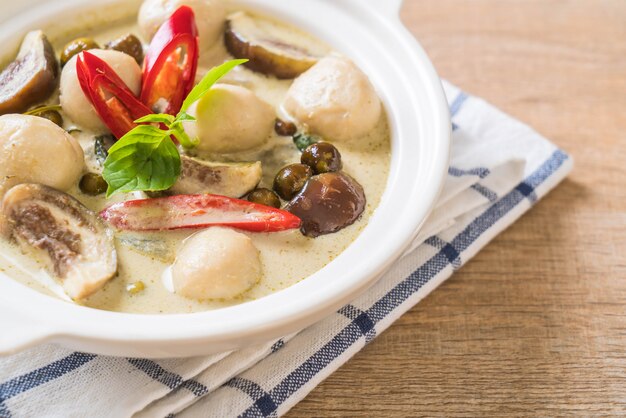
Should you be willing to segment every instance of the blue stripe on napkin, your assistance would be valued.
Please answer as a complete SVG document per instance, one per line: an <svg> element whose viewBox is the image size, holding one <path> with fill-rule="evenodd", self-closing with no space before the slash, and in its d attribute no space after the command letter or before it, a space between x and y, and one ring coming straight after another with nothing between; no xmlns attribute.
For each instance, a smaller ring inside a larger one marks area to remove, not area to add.
<svg viewBox="0 0 626 418"><path fill-rule="evenodd" d="M6 408L5 401L24 392L61 377L70 372L82 366L97 357L96 355L76 352L68 356L33 371L0 384L0 412L2 417L11 416L10 411Z"/></svg>

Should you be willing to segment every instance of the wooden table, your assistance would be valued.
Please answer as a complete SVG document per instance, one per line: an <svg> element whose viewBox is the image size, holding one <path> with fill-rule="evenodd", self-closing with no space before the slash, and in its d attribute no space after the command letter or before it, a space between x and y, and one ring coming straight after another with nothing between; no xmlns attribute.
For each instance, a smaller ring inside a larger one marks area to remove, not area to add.
<svg viewBox="0 0 626 418"><path fill-rule="evenodd" d="M478 255L473 261L388 330L293 409L290 416L485 416L626 415L626 0L406 0L402 18L431 56L441 76L528 123L574 156L577 166L568 180Z"/></svg>

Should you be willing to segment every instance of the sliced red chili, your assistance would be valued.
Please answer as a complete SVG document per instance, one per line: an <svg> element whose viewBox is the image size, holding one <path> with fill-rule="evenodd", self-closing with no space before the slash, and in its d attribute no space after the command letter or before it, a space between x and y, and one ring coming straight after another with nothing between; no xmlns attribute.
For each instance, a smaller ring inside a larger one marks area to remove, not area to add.
<svg viewBox="0 0 626 418"><path fill-rule="evenodd" d="M172 15L158 30L150 45L144 61L141 101L155 113L165 113L176 115L179 111L184 100L194 86L198 63L198 33L193 10L187 6L181 6Z"/></svg>
<svg viewBox="0 0 626 418"><path fill-rule="evenodd" d="M109 128L115 137L120 138L137 126L134 121L151 113L150 109L137 99L125 83L107 63L93 54L85 51L78 56L76 67L79 82L84 93L94 107L101 119Z"/></svg>
<svg viewBox="0 0 626 418"><path fill-rule="evenodd" d="M152 231L205 228L211 226L226 226L253 232L276 232L299 228L301 222L298 217L286 211L242 200L215 195L207 194L203 195L179 195L162 198L128 201L113 205L101 212L100 216L106 220L117 229L135 231Z"/></svg>

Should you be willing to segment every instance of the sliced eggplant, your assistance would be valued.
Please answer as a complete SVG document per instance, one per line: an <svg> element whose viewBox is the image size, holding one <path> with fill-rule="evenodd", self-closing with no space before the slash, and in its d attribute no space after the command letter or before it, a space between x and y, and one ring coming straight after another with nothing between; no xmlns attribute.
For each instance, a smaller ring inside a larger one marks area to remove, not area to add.
<svg viewBox="0 0 626 418"><path fill-rule="evenodd" d="M214 194L234 198L242 197L256 188L262 178L262 162L222 163L215 163L203 161L184 155L181 158L181 173L178 180L169 192L175 194Z"/></svg>
<svg viewBox="0 0 626 418"><path fill-rule="evenodd" d="M313 176L307 183L302 191L287 205L286 210L302 219L301 230L304 235L314 238L319 236L336 232L354 223L364 211L366 204L366 197L362 186L353 178L341 172L333 172Z"/></svg>
<svg viewBox="0 0 626 418"><path fill-rule="evenodd" d="M47 38L41 31L32 31L27 34L22 43L17 58L0 73L0 115L11 113L22 113L33 105L46 100L53 92L58 84L59 72L54 50Z"/></svg>
<svg viewBox="0 0 626 418"><path fill-rule="evenodd" d="M317 62L320 56L313 52L302 42L291 40L287 43L286 39L294 39L289 29L266 19L243 12L237 12L228 17L225 35L225 44L229 52L237 58L250 59L245 65L251 69L264 74L273 75L280 79L293 79L309 69Z"/></svg>
<svg viewBox="0 0 626 418"><path fill-rule="evenodd" d="M89 296L96 292L117 273L117 256L112 232L98 216L72 197L49 187L37 184L23 184L14 187L7 192L2 202L2 230L15 240L23 251L32 253L36 259L46 262L52 274L61 281L66 292L73 300L79 300Z"/></svg>

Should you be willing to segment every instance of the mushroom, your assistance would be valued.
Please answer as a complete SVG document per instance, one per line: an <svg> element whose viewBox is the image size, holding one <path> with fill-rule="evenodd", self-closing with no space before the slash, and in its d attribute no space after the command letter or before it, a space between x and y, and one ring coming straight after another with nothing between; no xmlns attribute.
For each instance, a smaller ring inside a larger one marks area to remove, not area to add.
<svg viewBox="0 0 626 418"><path fill-rule="evenodd" d="M273 130L275 121L275 113L273 108L248 89L239 86L223 84L217 84L206 94L189 108L188 113L196 118L195 122L184 122L184 129L192 137L198 138L200 141L195 150L200 154L229 153L244 151L260 146L268 139Z"/></svg>
<svg viewBox="0 0 626 418"><path fill-rule="evenodd" d="M0 199L5 191L14 186L21 183L40 183L64 191L68 190L78 182L84 169L84 155L83 150L76 139L61 128L49 120L41 117L13 114L0 116Z"/></svg>
<svg viewBox="0 0 626 418"><path fill-rule="evenodd" d="M243 12L237 12L228 17L226 26L225 39L225 44L229 52L236 58L245 58L250 60L245 65L253 70L264 74L273 75L280 79L292 79L303 73L313 66L320 57L310 50L304 42L298 42L298 38L294 38L292 34L288 28L284 28L269 20Z"/></svg>
<svg viewBox="0 0 626 418"><path fill-rule="evenodd" d="M363 137L375 128L379 121L382 113L382 107L381 102L373 86L367 76L351 61L347 58L339 56L329 56L322 59L309 70L296 79L288 91L282 107L287 114L297 121L308 126L311 133L319 135L330 141L349 141Z"/></svg>
<svg viewBox="0 0 626 418"><path fill-rule="evenodd" d="M53 92L57 85L59 72L54 50L47 38L42 31L32 31L27 34L22 43L16 59L8 65L0 75L0 114L15 113L22 113L31 106L47 99Z"/></svg>
<svg viewBox="0 0 626 418"><path fill-rule="evenodd" d="M262 267L259 252L249 237L243 234L227 228L214 227L198 233L186 240L172 267L172 276L175 292L185 297L193 299L232 299L251 289L260 279L262 274Z"/></svg>
<svg viewBox="0 0 626 418"><path fill-rule="evenodd" d="M138 23L143 35L147 41L150 41L164 22L180 7L184 5L190 7L194 12L198 29L200 51L205 51L209 49L218 42L223 31L226 15L226 11L222 0L145 0L140 8L138 16Z"/></svg>
<svg viewBox="0 0 626 418"><path fill-rule="evenodd" d="M79 54L71 58L64 67L61 75L60 90L60 102L65 113L75 123L82 128L91 130L98 134L108 133L109 129L102 120L89 100L85 95L78 79L76 65ZM120 77L135 95L139 94L141 88L142 72L140 67L132 56L116 50L109 50L93 49L88 51L106 62Z"/></svg>
<svg viewBox="0 0 626 418"><path fill-rule="evenodd" d="M262 174L262 162L220 163L213 163L199 160L185 155L181 155L181 173L176 183L168 192L175 194L215 194L228 197L237 198L244 196L255 188L261 180Z"/></svg>
<svg viewBox="0 0 626 418"><path fill-rule="evenodd" d="M362 186L353 178L342 172L332 172L313 176L307 183L302 191L287 205L285 209L297 216L302 220L301 230L304 235L315 238L319 236L336 232L354 223L364 211L366 204L366 198Z"/></svg>
<svg viewBox="0 0 626 418"><path fill-rule="evenodd" d="M74 300L84 299L96 292L117 273L117 257L112 232L97 215L72 197L49 187L37 184L21 184L8 191L4 197L2 204L1 229L17 242L23 251L32 253L36 259L46 262L52 274L62 282L65 292Z"/></svg>

